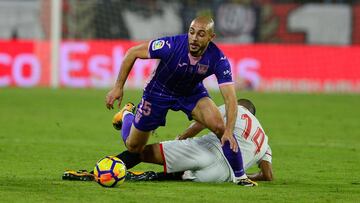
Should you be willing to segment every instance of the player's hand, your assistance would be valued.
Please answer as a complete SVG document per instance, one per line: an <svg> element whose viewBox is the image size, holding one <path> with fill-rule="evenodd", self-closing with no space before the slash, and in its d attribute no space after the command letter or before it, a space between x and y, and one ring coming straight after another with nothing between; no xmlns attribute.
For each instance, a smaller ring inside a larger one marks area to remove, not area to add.
<svg viewBox="0 0 360 203"><path fill-rule="evenodd" d="M233 134L226 130L225 131L221 139L221 142L222 146L224 145L226 141L229 141L230 145L230 148L236 153L237 153L239 148L238 147L237 141L236 140L233 135Z"/></svg>
<svg viewBox="0 0 360 203"><path fill-rule="evenodd" d="M105 101L106 102L106 106L108 109L112 109L115 107L113 107L115 100L118 100L118 108L122 107L121 106L121 103L123 95L123 89L118 87L119 86L115 86L107 93Z"/></svg>

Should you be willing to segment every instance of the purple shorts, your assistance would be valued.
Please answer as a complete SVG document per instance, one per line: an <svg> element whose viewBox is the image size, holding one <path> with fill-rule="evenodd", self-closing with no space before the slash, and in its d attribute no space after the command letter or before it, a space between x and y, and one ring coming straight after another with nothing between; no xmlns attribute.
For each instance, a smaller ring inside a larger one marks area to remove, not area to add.
<svg viewBox="0 0 360 203"><path fill-rule="evenodd" d="M137 109L133 123L136 128L142 131L149 131L154 130L160 126L165 126L166 122L166 116L169 109L174 110L172 111L177 111L181 110L187 115L189 120L192 120L192 116L191 113L194 108L199 100L204 97L209 97L208 93L205 89L198 93L193 95L187 96L174 97L174 96L170 97L164 96L165 97L152 96L145 93L144 94L141 101L138 105Z"/></svg>

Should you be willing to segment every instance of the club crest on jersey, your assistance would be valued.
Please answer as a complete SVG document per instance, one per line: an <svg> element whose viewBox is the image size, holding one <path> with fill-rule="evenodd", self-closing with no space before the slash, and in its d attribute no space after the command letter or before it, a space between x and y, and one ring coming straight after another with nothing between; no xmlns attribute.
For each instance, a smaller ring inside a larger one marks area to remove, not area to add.
<svg viewBox="0 0 360 203"><path fill-rule="evenodd" d="M154 51L160 49L164 46L165 42L164 40L157 40L153 42L152 45L152 50Z"/></svg>
<svg viewBox="0 0 360 203"><path fill-rule="evenodd" d="M208 65L200 64L198 64L198 72L197 70L198 74L205 74L207 71L209 67Z"/></svg>

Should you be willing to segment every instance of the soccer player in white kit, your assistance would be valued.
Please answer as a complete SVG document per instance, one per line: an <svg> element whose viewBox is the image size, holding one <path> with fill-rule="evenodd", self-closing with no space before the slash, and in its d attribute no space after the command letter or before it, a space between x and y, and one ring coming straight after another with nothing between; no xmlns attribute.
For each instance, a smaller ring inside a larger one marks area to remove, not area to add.
<svg viewBox="0 0 360 203"><path fill-rule="evenodd" d="M217 136L211 132L201 137L191 138L201 131L205 127L195 122L182 134L175 140L146 145L144 150L141 154L141 161L143 162L159 164L164 166L164 173L157 173L150 171L142 173L135 173L128 171L127 180L133 180L137 181L146 180L190 180L198 182L233 182L237 183L234 173L223 152L221 142ZM242 152L244 168L246 170L257 163L261 171L254 174L247 174L250 179L257 181L272 181L272 154L271 149L268 143L268 139L261 125L255 115L256 109L252 102L246 99L238 99L238 112L234 130L235 138ZM64 173L63 179L76 180L93 180L92 173L85 170L78 172L70 170ZM127 119L134 119L134 114L130 111L125 111L122 116L123 118L128 114ZM225 119L225 105L221 105L219 109L223 118ZM129 169L138 163L134 163Z"/></svg>
<svg viewBox="0 0 360 203"><path fill-rule="evenodd" d="M179 137L182 140L167 141L155 144L147 145L142 156L142 161L144 162L160 164L164 166L164 172L168 173L183 172L182 179L200 182L226 182L235 181L234 174L228 162L223 153L220 140L211 132L201 137L186 139L190 137L194 136L204 128L196 123L188 128L184 134ZM262 170L258 173L248 176L255 180L272 180L272 169L271 165L272 159L272 154L271 149L268 143L268 139L259 121L255 116L255 107L250 100L244 99L238 99L238 114L235 125L234 134L242 153L244 166L245 170L257 163ZM225 120L225 107L224 104L218 108Z"/></svg>

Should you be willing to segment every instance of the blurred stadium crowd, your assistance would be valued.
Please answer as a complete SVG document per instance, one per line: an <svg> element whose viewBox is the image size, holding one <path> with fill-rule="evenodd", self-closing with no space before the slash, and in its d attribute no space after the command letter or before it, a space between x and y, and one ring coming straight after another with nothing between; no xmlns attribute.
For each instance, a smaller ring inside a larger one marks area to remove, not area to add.
<svg viewBox="0 0 360 203"><path fill-rule="evenodd" d="M300 0L161 0L63 0L62 17L62 39L120 39L145 40L161 36L186 32L191 19L200 14L211 15L215 20L216 24L217 40L221 42L242 43L297 43L320 44L360 44L360 0L318 0L312 1ZM50 0L0 0L0 39L48 39L50 31Z"/></svg>

